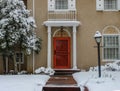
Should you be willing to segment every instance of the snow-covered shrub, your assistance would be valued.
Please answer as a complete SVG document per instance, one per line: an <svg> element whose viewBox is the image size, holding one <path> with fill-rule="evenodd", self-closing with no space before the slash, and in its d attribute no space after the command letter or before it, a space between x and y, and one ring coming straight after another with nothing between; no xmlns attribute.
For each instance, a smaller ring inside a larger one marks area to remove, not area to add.
<svg viewBox="0 0 120 91"><path fill-rule="evenodd" d="M116 60L115 62L111 63L106 63L106 64L101 66L101 71L120 71L120 60ZM90 67L89 71L98 71L98 66L96 67Z"/></svg>
<svg viewBox="0 0 120 91"><path fill-rule="evenodd" d="M35 70L36 75L37 74L42 73L44 73L45 69L45 67L41 67Z"/></svg>
<svg viewBox="0 0 120 91"><path fill-rule="evenodd" d="M14 70L10 70L9 73L10 74L15 74L15 71Z"/></svg>
<svg viewBox="0 0 120 91"><path fill-rule="evenodd" d="M54 75L55 71L51 68L39 67L41 68L36 69L35 72L37 74L43 74Z"/></svg>
<svg viewBox="0 0 120 91"><path fill-rule="evenodd" d="M18 75L27 74L27 71L23 70L20 72L18 72Z"/></svg>
<svg viewBox="0 0 120 91"><path fill-rule="evenodd" d="M46 68L45 71L45 73L48 73L50 75L54 75L55 71L51 68Z"/></svg>
<svg viewBox="0 0 120 91"><path fill-rule="evenodd" d="M24 70L23 70L19 72L15 72L14 70L10 70L9 73L10 75L19 74L17 75L27 74L28 72Z"/></svg>
<svg viewBox="0 0 120 91"><path fill-rule="evenodd" d="M90 67L89 70L90 71L98 71L98 66L94 67ZM104 71L105 70L105 66L101 66L101 71Z"/></svg>
<svg viewBox="0 0 120 91"><path fill-rule="evenodd" d="M105 66L105 70L110 71L120 71L120 60L118 60L112 63L107 63Z"/></svg>

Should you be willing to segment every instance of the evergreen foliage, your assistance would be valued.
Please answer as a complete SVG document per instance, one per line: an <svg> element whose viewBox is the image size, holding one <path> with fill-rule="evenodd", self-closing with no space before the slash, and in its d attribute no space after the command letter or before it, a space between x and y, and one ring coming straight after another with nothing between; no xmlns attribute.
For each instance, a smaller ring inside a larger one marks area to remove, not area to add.
<svg viewBox="0 0 120 91"><path fill-rule="evenodd" d="M35 30L36 26L35 22L33 18L33 17L30 16L30 11L26 9L26 8L23 1L21 0L0 0L0 52L5 53L10 53L15 51L16 46L22 51L23 51L27 54L31 54L32 49L34 52L39 53L41 48L41 39L37 37L34 30Z"/></svg>

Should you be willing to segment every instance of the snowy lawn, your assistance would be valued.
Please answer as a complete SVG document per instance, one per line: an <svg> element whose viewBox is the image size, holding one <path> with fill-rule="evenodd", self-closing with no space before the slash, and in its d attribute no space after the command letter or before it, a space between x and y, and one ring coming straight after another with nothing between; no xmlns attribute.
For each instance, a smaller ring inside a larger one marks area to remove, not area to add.
<svg viewBox="0 0 120 91"><path fill-rule="evenodd" d="M0 75L0 91L42 91L42 87L44 86L50 77L51 76L45 75Z"/></svg>
<svg viewBox="0 0 120 91"><path fill-rule="evenodd" d="M84 86L86 86L89 90L90 91L120 91L120 60L117 61L116 59L116 61L112 63L108 63L102 66L101 67L101 74L102 74L100 78L98 76L98 67L90 67L90 70L87 72L82 72L74 73L73 76L76 81L78 85L82 90L83 91L84 91Z"/></svg>
<svg viewBox="0 0 120 91"><path fill-rule="evenodd" d="M98 76L98 72L82 72L74 73L73 75L74 79L75 79L82 90L83 91L84 91L84 86L86 86L89 90L90 91L120 91L120 72L109 72L105 71L107 72L102 72L102 76L100 79Z"/></svg>

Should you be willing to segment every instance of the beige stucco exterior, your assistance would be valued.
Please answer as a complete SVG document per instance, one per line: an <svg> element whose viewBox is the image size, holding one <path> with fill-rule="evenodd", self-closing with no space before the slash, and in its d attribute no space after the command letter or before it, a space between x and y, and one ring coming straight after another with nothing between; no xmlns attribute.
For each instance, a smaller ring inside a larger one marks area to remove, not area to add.
<svg viewBox="0 0 120 91"><path fill-rule="evenodd" d="M120 12L118 11L96 11L96 0L76 0L77 22L78 21L80 21L81 24L77 27L77 36L76 34L77 41L76 39L77 45L77 65L79 69L87 69L91 66L96 66L97 64L97 48L93 47L96 46L96 43L93 37L96 31L98 30L102 33L104 28L107 26L111 25L116 26L119 30L120 28ZM34 15L37 27L36 32L37 36L41 37L42 41L42 48L40 53L35 55L35 69L41 66L47 67L47 28L44 24L43 26L44 21L47 21L48 5L46 4L48 4L47 0L33 0L35 1L35 5L34 9L35 13ZM27 70L31 72L32 72L32 63L33 63L32 59L32 55L30 56L28 56ZM27 8L31 10L31 15L33 15L32 10L33 12L33 9L32 0L28 0L27 3ZM54 31L58 29L60 27L52 27L52 35L50 36L53 36ZM52 54L52 68L53 66L53 39L52 42L52 48L51 46ZM70 27L66 27L71 34L72 35L72 28ZM71 56L72 54L72 37L71 38ZM102 59L102 47L101 50L101 62L103 62ZM72 55L71 57L71 67L72 65ZM1 65L0 68L0 72L2 68L2 66ZM1 62L0 60L0 64L2 64Z"/></svg>
<svg viewBox="0 0 120 91"><path fill-rule="evenodd" d="M119 22L120 16L120 12L118 11L112 11L114 12L108 11L96 11L96 0L76 0L77 19L77 21L81 21L81 25L77 28L77 62L78 68L83 68L81 69L88 68L91 66L97 65L97 49L93 47L96 46L96 45L95 41L93 37L96 31L99 30L102 34L104 27L105 27L109 25L113 25L119 28L120 20ZM39 67L39 65L46 66L47 58L47 26L46 28L43 24L43 22L47 20L47 11L48 13L47 6L47 0L42 0L42 2L41 4L41 0L35 0L35 18L37 25L37 31L36 31L38 35L39 36L41 37L43 41L42 42L42 49L39 55L36 55L36 67ZM53 27L52 30L52 35L55 29ZM30 7L28 3L28 8ZM102 55L101 58L102 60Z"/></svg>

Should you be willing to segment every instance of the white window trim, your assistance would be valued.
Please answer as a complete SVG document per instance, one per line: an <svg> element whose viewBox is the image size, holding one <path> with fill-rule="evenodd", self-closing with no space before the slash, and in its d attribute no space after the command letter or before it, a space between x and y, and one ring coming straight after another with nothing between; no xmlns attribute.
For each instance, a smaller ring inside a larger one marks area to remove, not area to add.
<svg viewBox="0 0 120 91"><path fill-rule="evenodd" d="M59 0L55 0L55 9L60 10L65 10L69 8L69 4L68 0L64 0L62 4L60 3L61 1L59 3ZM57 1L58 1L58 2L57 3ZM64 3L64 4L63 5L63 3ZM57 5L58 5L58 6L57 7ZM65 6L65 7L64 8L64 6Z"/></svg>
<svg viewBox="0 0 120 91"><path fill-rule="evenodd" d="M120 53L120 34L103 34L102 39L102 46L104 47L103 43L104 45L103 36L118 36L119 38L118 42L119 40L119 55ZM104 48L102 48L102 61L105 62L109 62L116 61L118 59L104 59ZM118 61L119 60L120 60L119 58ZM120 56L119 57L120 59Z"/></svg>
<svg viewBox="0 0 120 91"><path fill-rule="evenodd" d="M72 11L76 11L76 9L54 9L56 10L52 10L55 11L61 12Z"/></svg>
<svg viewBox="0 0 120 91"><path fill-rule="evenodd" d="M70 10L67 9L56 9L53 11L60 12L65 12Z"/></svg>
<svg viewBox="0 0 120 91"><path fill-rule="evenodd" d="M116 9L105 9L105 7L103 8L105 12L106 11L118 11L118 0L116 0ZM105 6L105 1L104 4Z"/></svg>
<svg viewBox="0 0 120 91"><path fill-rule="evenodd" d="M102 11L108 12L106 11L111 11L116 12L120 10L116 9L105 9Z"/></svg>
<svg viewBox="0 0 120 91"><path fill-rule="evenodd" d="M106 11L104 12L109 11L107 12L112 11L120 11L120 0L117 0L117 5L116 3L117 6L116 7L118 8L114 9L105 9L104 6L104 0L96 0L96 10L99 11Z"/></svg>
<svg viewBox="0 0 120 91"><path fill-rule="evenodd" d="M76 0L75 0L73 5L75 6L71 8L70 6L71 4L70 5L70 0L68 0L68 9L56 9L55 6L55 0L48 0L48 11L76 11Z"/></svg>
<svg viewBox="0 0 120 91"><path fill-rule="evenodd" d="M24 64L24 52L20 52L18 51L16 52L15 53L15 58L16 64ZM22 62L20 62L20 63L16 61L16 54L18 53L22 53Z"/></svg>
<svg viewBox="0 0 120 91"><path fill-rule="evenodd" d="M75 10L67 9L56 9L53 11L58 12L65 12L72 11L76 11L76 8Z"/></svg>

